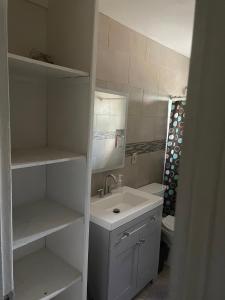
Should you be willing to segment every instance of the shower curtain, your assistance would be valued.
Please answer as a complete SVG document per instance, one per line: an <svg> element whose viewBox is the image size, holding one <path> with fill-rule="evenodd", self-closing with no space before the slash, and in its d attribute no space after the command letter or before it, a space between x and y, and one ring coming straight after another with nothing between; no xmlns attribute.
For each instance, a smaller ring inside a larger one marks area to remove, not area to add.
<svg viewBox="0 0 225 300"><path fill-rule="evenodd" d="M186 101L177 101L172 103L170 117L169 127L167 140L166 155L165 167L164 174L164 183L165 187L164 200L164 215L175 215L176 201L176 196L177 192L176 191L178 183L179 175L179 166L181 154L181 148L183 140L183 136L184 124L185 112L184 110Z"/></svg>

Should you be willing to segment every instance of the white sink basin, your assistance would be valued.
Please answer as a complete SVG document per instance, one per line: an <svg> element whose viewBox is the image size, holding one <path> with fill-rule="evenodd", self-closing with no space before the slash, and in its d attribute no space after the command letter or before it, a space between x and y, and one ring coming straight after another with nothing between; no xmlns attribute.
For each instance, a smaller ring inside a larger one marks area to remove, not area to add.
<svg viewBox="0 0 225 300"><path fill-rule="evenodd" d="M122 190L123 191L113 190L113 194L107 195L103 198L95 197L92 198L91 207L91 221L96 224L101 226L110 231L128 222L145 213L150 211L158 206L162 205L163 201L161 197L150 194L131 188L127 187L123 187Z"/></svg>

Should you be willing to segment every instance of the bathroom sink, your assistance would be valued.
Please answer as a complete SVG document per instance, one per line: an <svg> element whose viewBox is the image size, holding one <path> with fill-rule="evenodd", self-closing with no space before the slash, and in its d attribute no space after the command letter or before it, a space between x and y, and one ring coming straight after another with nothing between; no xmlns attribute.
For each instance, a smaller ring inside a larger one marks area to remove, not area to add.
<svg viewBox="0 0 225 300"><path fill-rule="evenodd" d="M136 218L145 213L150 211L163 203L163 199L161 197L150 194L128 187L124 187L118 190L114 189L112 194L107 195L102 198L97 197L92 197L91 206L91 221L96 224L103 227L108 230L113 230L122 225Z"/></svg>

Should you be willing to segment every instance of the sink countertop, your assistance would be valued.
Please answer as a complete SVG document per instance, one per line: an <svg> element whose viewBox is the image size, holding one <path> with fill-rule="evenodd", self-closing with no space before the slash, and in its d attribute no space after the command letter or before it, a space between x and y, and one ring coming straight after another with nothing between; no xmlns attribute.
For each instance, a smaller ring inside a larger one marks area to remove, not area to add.
<svg viewBox="0 0 225 300"><path fill-rule="evenodd" d="M91 222L92 222L110 231L111 231L128 222L129 222L145 213L146 213L163 204L163 198L135 189L126 186L121 189L117 189L113 190L112 194L107 195L102 198L100 198L97 196L91 198ZM119 213L114 213L113 210L115 209L119 210Z"/></svg>

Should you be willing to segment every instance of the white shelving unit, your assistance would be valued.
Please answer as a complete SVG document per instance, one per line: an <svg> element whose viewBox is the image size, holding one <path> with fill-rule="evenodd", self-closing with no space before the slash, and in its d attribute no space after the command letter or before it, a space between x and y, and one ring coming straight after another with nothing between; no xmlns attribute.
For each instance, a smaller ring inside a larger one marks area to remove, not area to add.
<svg viewBox="0 0 225 300"><path fill-rule="evenodd" d="M14 266L15 269L14 274L16 284L15 288L17 292L16 299L19 300L34 300L38 299L43 300L48 300L53 298L72 285L81 280L81 273L67 264L62 260L49 251L45 249L38 251L23 258L17 261Z"/></svg>
<svg viewBox="0 0 225 300"><path fill-rule="evenodd" d="M13 216L14 225L13 238L14 236L13 248L16 249L46 236L47 236L72 224L83 219L82 215L64 207L56 202L45 200L40 201L36 201L32 203L18 206L14 209Z"/></svg>
<svg viewBox="0 0 225 300"><path fill-rule="evenodd" d="M8 53L9 67L11 72L13 72L17 74L21 74L34 75L34 73L41 76L46 75L53 78L72 78L83 77L87 77L90 75L86 72L85 72L78 70L72 69L57 65L39 61L29 58L14 54L10 53Z"/></svg>
<svg viewBox="0 0 225 300"><path fill-rule="evenodd" d="M95 0L31 0L0 0L0 61L0 138L1 150L0 163L1 231L1 255L3 270L1 274L3 293L0 297L15 295L15 300L87 300L87 273L91 166L91 143L93 100L95 78L89 74L94 74L94 35L97 10ZM32 59L28 56L34 49L53 57L54 64Z"/></svg>
<svg viewBox="0 0 225 300"><path fill-rule="evenodd" d="M31 167L51 164L69 161L80 159L84 158L84 156L75 154L76 153L69 152L67 151L57 150L50 148L45 147L45 148L30 149L20 150L16 150L12 151L12 159L11 168L13 169L17 169Z"/></svg>

